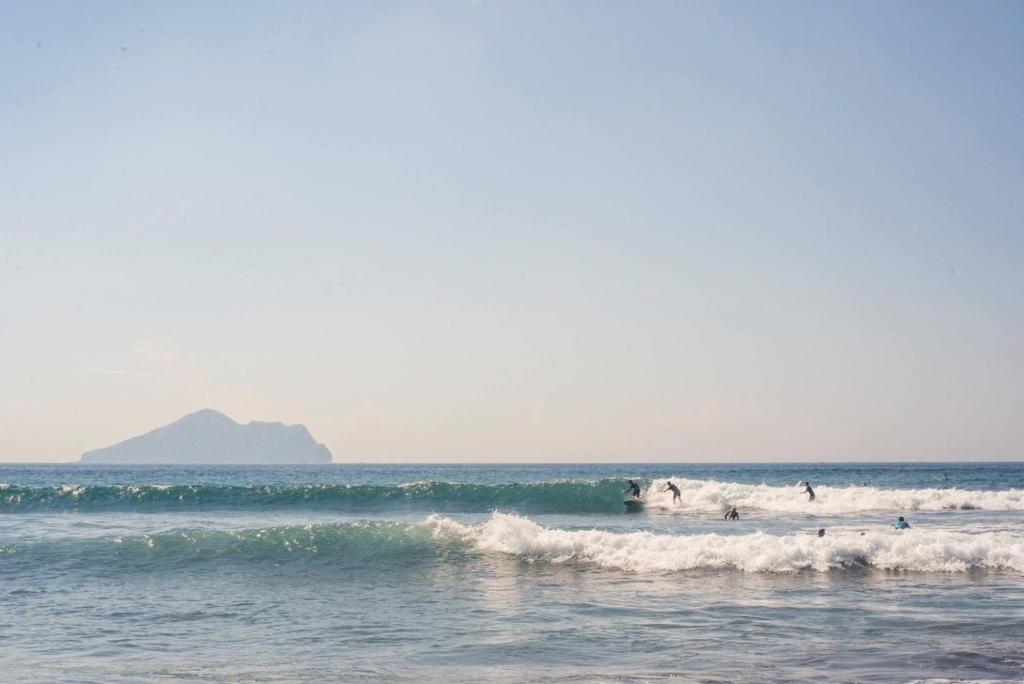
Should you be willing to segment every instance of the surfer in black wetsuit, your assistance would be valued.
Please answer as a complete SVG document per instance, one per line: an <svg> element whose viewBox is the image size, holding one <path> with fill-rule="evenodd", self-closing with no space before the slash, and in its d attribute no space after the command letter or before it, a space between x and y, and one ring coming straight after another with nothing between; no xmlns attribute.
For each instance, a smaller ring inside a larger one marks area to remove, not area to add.
<svg viewBox="0 0 1024 684"><path fill-rule="evenodd" d="M735 506L732 506L730 510L725 514L725 520L731 521L735 521L739 519L739 515L737 510Z"/></svg>
<svg viewBox="0 0 1024 684"><path fill-rule="evenodd" d="M815 494L813 490L810 485L809 481L805 481L806 489L803 491L809 495L808 502L813 502L815 499Z"/></svg>
<svg viewBox="0 0 1024 684"><path fill-rule="evenodd" d="M636 482L632 480L628 480L628 487L626 491L627 493L631 493L634 499L641 499L641 490L639 486Z"/></svg>
<svg viewBox="0 0 1024 684"><path fill-rule="evenodd" d="M679 489L674 484L669 481L665 490L662 491L673 491L673 504L677 501L681 501L681 494Z"/></svg>

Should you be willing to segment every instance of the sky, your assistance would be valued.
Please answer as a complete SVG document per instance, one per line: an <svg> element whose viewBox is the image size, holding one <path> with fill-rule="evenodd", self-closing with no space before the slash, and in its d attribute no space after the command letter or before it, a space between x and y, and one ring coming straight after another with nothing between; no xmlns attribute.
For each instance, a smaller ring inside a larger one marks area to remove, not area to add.
<svg viewBox="0 0 1024 684"><path fill-rule="evenodd" d="M69 461L208 406L237 419L302 423L343 462L1024 460L1024 4L1017 2L359 2L0 2L0 461Z"/></svg>

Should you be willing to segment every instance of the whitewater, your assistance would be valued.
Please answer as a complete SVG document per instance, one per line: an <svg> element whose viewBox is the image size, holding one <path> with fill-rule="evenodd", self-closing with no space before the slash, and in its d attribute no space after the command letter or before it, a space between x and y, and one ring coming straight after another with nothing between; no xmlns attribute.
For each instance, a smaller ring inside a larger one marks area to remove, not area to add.
<svg viewBox="0 0 1024 684"><path fill-rule="evenodd" d="M501 466L154 466L2 465L0 471L0 663L5 681L658 681L1024 682L1024 464L586 465ZM636 479L643 489L644 511L626 513L626 479ZM893 529L897 515L910 520L910 530ZM737 522L722 519L731 505L741 512ZM665 489L670 481L681 490L678 504ZM808 502L803 481L811 481L817 499Z"/></svg>
<svg viewBox="0 0 1024 684"><path fill-rule="evenodd" d="M351 564L404 554L407 563L462 551L505 554L533 562L588 563L598 567L639 573L674 572L703 569L733 569L748 572L795 572L803 570L828 571L862 568L918 572L962 572L978 569L1024 571L1024 534L1001 532L968 533L946 530L877 530L862 532L833 529L826 537L808 532L784 535L756 532L745 534L661 534L648 531L620 533L598 530L568 530L545 527L524 516L495 512L484 523L468 524L435 514L418 523L364 522L271 527L239 530L181 529L151 534L120 534L102 538L85 537L73 543L33 542L0 546L0 554L23 556L40 563L58 557L71 546L78 560L89 559L107 570L116 563L128 569L163 564L204 561L249 562L267 560L278 563L316 559L333 564Z"/></svg>
<svg viewBox="0 0 1024 684"><path fill-rule="evenodd" d="M969 534L948 531L904 530L861 532L835 532L819 538L816 534L771 535L760 532L738 535L703 534L695 535L668 535L649 532L617 533L598 530L571 531L545 528L521 516L495 513L487 522L470 527L436 515L425 523L438 537L464 539L480 550L510 554L531 560L592 563L600 567L645 573L707 569L736 569L748 572L793 572L801 570L825 571L856 567L925 572L961 572L973 569L1002 569L1024 572L1024 534L992 533Z"/></svg>
<svg viewBox="0 0 1024 684"><path fill-rule="evenodd" d="M356 510L370 508L402 507L435 510L486 511L501 508L539 512L620 512L622 507L622 479L613 480L491 484L424 481L393 486L344 484L264 485L102 485L70 484L36 487L0 483L0 512L13 512L37 510L133 510L189 508L255 508L296 506ZM870 486L820 486L813 502L803 495L803 485L779 486L666 477L647 481L643 502L666 512L717 513L735 505L749 511L827 516L873 512L966 510L1024 511L1024 488L996 491L955 488L887 489ZM671 481L681 490L681 501L676 505L665 486Z"/></svg>
<svg viewBox="0 0 1024 684"><path fill-rule="evenodd" d="M998 491L968 490L954 487L944 488L901 489L851 485L815 487L816 498L812 502L803 494L804 488L800 483L790 486L757 485L682 478L660 478L652 481L646 501L667 510L683 510L709 512L724 511L733 505L743 508L775 513L793 513L815 515L837 515L876 511L1000 510L1005 511L1024 511L1024 489L1016 488ZM673 482L682 492L680 506L673 506L671 493L665 491L667 482Z"/></svg>

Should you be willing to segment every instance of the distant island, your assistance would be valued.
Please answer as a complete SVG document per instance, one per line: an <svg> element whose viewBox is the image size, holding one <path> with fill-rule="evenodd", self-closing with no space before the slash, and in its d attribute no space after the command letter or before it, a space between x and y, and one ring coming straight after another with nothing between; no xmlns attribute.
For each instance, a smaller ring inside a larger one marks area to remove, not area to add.
<svg viewBox="0 0 1024 684"><path fill-rule="evenodd" d="M86 452L80 458L80 463L136 464L319 464L332 462L332 455L324 444L316 442L303 425L285 425L279 422L264 422L254 421L242 425L221 413L208 408L185 416L175 422L111 446Z"/></svg>

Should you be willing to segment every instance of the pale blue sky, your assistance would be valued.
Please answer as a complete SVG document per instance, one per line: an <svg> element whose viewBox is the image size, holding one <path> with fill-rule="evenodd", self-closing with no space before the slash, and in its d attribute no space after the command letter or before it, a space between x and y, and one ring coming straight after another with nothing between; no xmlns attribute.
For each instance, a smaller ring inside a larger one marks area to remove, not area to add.
<svg viewBox="0 0 1024 684"><path fill-rule="evenodd" d="M425 3L0 2L0 461L69 460L206 406L237 418L302 422L343 461L1024 459L1024 5L1017 2L548 3L483 1Z"/></svg>

